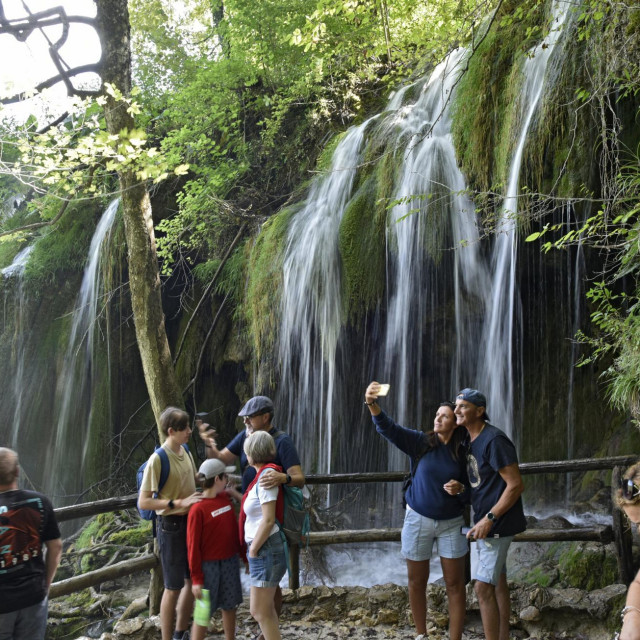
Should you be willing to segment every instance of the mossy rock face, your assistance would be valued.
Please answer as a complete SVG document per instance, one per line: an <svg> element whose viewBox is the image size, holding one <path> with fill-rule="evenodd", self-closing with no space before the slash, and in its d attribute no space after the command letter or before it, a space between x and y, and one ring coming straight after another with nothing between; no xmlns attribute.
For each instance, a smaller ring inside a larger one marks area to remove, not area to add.
<svg viewBox="0 0 640 640"><path fill-rule="evenodd" d="M385 282L385 216L376 205L376 182L374 178L370 178L355 195L347 206L341 222L339 233L339 243L343 269L343 314L346 319L356 323L360 317L376 304L383 294Z"/></svg>
<svg viewBox="0 0 640 640"><path fill-rule="evenodd" d="M560 555L558 567L560 572L561 580L570 586L587 590L594 590L603 588L618 581L618 572L617 563L614 555L608 553L605 547L592 543L573 543L568 550Z"/></svg>
<svg viewBox="0 0 640 640"><path fill-rule="evenodd" d="M278 314L274 312L277 308L282 286L282 268L289 224L292 217L305 206L303 202L283 210L265 222L253 246L246 249L250 252L247 263L247 284L244 308L246 321L249 327L255 351L259 359L261 354L269 350L277 333Z"/></svg>

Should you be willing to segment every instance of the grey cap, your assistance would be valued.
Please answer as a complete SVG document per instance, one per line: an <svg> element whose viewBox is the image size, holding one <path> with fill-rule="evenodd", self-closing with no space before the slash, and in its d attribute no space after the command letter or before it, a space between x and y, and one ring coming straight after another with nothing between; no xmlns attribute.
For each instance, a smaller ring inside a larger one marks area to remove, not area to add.
<svg viewBox="0 0 640 640"><path fill-rule="evenodd" d="M239 417L249 416L261 413L274 412L273 403L270 398L263 396L254 396L244 405L238 415Z"/></svg>
<svg viewBox="0 0 640 640"><path fill-rule="evenodd" d="M236 466L227 466L220 460L216 458L211 458L204 461L199 468L199 474L201 474L207 479L215 477L223 473L236 473Z"/></svg>

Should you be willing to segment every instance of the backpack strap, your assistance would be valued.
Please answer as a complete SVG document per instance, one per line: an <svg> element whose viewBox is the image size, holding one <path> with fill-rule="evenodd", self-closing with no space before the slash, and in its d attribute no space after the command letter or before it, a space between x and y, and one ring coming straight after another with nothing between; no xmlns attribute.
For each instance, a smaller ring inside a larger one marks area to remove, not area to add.
<svg viewBox="0 0 640 640"><path fill-rule="evenodd" d="M157 492L155 497L157 497L167 481L170 471L170 464L167 452L161 445L156 451L161 461L161 469ZM187 444L183 444L182 446L189 457L195 472L195 462Z"/></svg>

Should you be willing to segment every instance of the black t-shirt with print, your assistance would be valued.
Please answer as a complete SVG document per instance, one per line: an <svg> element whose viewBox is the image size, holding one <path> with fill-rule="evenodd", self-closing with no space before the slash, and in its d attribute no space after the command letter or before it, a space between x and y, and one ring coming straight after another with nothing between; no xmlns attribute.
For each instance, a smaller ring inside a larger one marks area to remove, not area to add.
<svg viewBox="0 0 640 640"><path fill-rule="evenodd" d="M6 613L23 609L41 602L46 595L46 571L43 556L42 544L47 541L60 538L60 532L49 499L40 493L26 490L12 490L0 493L0 613Z"/></svg>
<svg viewBox="0 0 640 640"><path fill-rule="evenodd" d="M505 433L500 429L486 422L482 431L469 445L467 456L467 467L468 477L471 488L471 503L473 508L475 524L482 519L496 504L507 485L498 472L501 469L518 462L517 454L514 445ZM515 504L494 523L490 535L511 536L526 530L526 520L524 515L521 497L519 497Z"/></svg>

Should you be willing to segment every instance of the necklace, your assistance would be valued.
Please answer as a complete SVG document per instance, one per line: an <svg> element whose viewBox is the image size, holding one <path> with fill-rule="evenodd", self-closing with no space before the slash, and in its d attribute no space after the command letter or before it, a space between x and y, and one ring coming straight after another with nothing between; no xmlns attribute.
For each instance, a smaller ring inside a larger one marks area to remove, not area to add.
<svg viewBox="0 0 640 640"><path fill-rule="evenodd" d="M473 441L481 434L484 429L486 425L486 421L483 421L483 422L482 426L480 430L475 436L471 438L471 441Z"/></svg>

